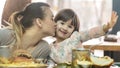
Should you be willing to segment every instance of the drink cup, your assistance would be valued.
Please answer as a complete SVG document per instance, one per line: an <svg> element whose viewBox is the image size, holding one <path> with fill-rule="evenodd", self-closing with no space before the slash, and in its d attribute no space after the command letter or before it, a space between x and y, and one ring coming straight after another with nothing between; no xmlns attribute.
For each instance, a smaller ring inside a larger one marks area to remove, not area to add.
<svg viewBox="0 0 120 68"><path fill-rule="evenodd" d="M84 66L83 67L89 68L85 63L85 66L83 62L83 64L78 64L81 62L86 61L90 61L90 50L84 49L83 50L79 49L73 49L72 52L72 68L80 68L80 66Z"/></svg>

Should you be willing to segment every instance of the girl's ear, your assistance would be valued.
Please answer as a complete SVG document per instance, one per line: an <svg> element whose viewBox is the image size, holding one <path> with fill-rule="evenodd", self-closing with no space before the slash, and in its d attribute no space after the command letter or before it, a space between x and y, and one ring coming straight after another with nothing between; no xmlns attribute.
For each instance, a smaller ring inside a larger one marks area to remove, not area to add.
<svg viewBox="0 0 120 68"><path fill-rule="evenodd" d="M36 20L36 24L40 27L42 27L42 23L41 19L37 18Z"/></svg>

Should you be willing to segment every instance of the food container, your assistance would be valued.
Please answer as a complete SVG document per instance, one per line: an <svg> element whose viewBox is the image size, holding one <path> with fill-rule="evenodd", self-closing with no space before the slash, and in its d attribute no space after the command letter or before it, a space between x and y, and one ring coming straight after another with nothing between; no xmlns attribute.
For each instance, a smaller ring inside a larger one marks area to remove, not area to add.
<svg viewBox="0 0 120 68"><path fill-rule="evenodd" d="M77 65L79 66L76 68L93 68L93 63L89 61L79 61Z"/></svg>
<svg viewBox="0 0 120 68"><path fill-rule="evenodd" d="M56 64L58 65L53 68L71 68L71 64L65 63L58 63L60 64Z"/></svg>
<svg viewBox="0 0 120 68"><path fill-rule="evenodd" d="M86 65L82 65L78 64L79 62L84 61L90 61L90 51L86 49L73 49L72 52L72 68L82 68L83 67L84 68L88 68L90 67ZM81 67L79 66L83 66Z"/></svg>

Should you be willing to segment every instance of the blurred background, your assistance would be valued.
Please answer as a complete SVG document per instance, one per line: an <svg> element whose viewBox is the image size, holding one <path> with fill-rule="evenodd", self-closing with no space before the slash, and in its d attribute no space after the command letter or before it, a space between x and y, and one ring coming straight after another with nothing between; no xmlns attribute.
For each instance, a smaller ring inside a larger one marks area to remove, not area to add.
<svg viewBox="0 0 120 68"><path fill-rule="evenodd" d="M0 0L0 28L2 28L8 25L4 22L7 22L9 17L14 11L18 11L23 9L25 5L26 6L28 3L35 2L45 2L49 4L50 5L54 15L60 10L62 9L69 8L73 9L77 14L80 20L80 30L87 30L95 26L106 24L110 19L111 13L113 10L117 12L120 17L120 6L119 8L120 4L119 5L120 1L120 0ZM110 52L106 51L105 51L104 55L108 55L115 59L115 61L120 61L120 52L113 52L115 53L108 51ZM116 24L113 28L109 33L110 34L116 34L120 29L120 18L118 18L118 20ZM49 41L51 41L50 39Z"/></svg>
<svg viewBox="0 0 120 68"><path fill-rule="evenodd" d="M7 21L12 12L13 12L17 10L21 10L25 5L31 2L45 2L50 4L48 5L50 5L52 9L54 14L58 13L56 12L58 11L65 8L70 8L74 10L77 14L79 18L81 23L80 24L80 30L86 30L93 27L97 25L102 25L102 24L107 22L108 21L109 21L112 9L112 0L1 0L0 3L1 4L0 8L0 12L1 24L3 25L7 25L4 22L4 20Z"/></svg>

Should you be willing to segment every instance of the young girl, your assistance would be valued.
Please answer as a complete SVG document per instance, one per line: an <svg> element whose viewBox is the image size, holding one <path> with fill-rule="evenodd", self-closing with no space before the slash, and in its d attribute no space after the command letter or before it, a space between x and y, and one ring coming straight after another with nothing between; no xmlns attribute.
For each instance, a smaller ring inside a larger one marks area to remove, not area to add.
<svg viewBox="0 0 120 68"><path fill-rule="evenodd" d="M105 25L99 27L95 27L87 31L80 31L79 33L79 25L80 23L78 18L74 11L70 9L66 9L62 10L59 12L58 13L55 17L55 21L57 24L56 34L55 36L57 40L51 45L52 47L51 51L52 49L52 51L50 55L51 59L55 62L58 63L71 62L72 58L71 60L72 56L72 49L79 48L81 48L84 47L80 44L83 42L93 38L99 37L103 35L105 35L105 34L109 29L113 27L116 22L118 17L116 13L114 12L112 13L112 17L110 22Z"/></svg>

